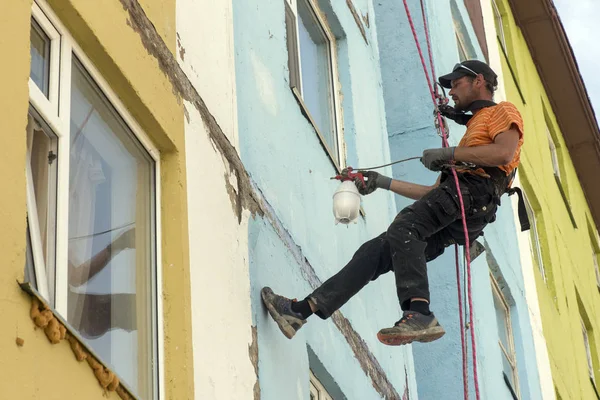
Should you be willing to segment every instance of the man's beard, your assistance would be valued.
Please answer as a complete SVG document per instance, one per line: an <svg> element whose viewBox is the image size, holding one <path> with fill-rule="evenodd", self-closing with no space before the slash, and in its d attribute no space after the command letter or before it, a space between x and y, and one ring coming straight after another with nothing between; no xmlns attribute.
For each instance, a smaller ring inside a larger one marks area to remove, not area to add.
<svg viewBox="0 0 600 400"><path fill-rule="evenodd" d="M454 107L455 110L458 111L465 111L466 107L466 106L463 101L458 102L460 103L455 102Z"/></svg>

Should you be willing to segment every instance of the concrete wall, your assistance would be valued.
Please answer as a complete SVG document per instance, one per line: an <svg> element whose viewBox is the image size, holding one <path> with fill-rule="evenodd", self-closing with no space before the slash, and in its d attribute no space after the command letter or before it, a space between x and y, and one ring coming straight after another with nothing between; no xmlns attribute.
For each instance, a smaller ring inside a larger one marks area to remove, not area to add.
<svg viewBox="0 0 600 400"><path fill-rule="evenodd" d="M329 179L336 171L319 141L312 126L303 115L289 86L284 2L253 2L234 0L233 5L234 37L240 154L256 188L264 197L265 214L248 221L248 257L250 268L252 319L258 331L258 373L262 399L309 398L309 368L316 372L326 370L328 376L318 376L325 384L337 388L348 398L370 399L383 397L371 381L382 373L365 374L364 370L375 358L391 384L392 398L401 398L408 380L412 399L416 395L410 348L386 348L376 340L376 331L385 326L390 326L398 319L399 311L392 275L386 276L371 284L340 310L346 319L322 321L314 316L292 341L285 338L267 314L260 300L260 289L267 285L286 296L304 298L314 286L339 270L351 257L360 244L385 230L396 210L390 193L378 193L363 199L366 216L350 226L334 225L332 210L332 195L338 183ZM325 2L318 2L337 39L338 70L342 96L344 157L353 167L385 163L389 158L382 94L376 26L371 2ZM363 37L348 4L352 5L365 32Z"/></svg>
<svg viewBox="0 0 600 400"><path fill-rule="evenodd" d="M590 337L595 374L598 379L598 327L600 302L592 258L593 250L591 236L597 234L593 228L592 218L559 127L532 58L520 30L516 25L506 1L498 1L504 12L505 30L507 36L508 58L500 53L500 60L505 78L506 97L518 106L524 116L528 137L525 144L520 171L521 183L530 199L536 214L543 261L548 279L544 282L536 261L528 263L526 274L535 279L543 330L549 361L544 357L538 361L544 367L543 382L545 398L554 398L555 391L563 399L597 398L588 375L580 318L587 319L593 331ZM554 132L564 190L568 201L563 200L554 176L546 131L546 124ZM516 72L516 80L510 77L509 63ZM544 345L544 341L538 339L536 347ZM569 208L575 222L575 227L568 212ZM525 249L529 238L523 237ZM537 320L536 331L542 331ZM550 368L554 388L549 381L550 375Z"/></svg>
<svg viewBox="0 0 600 400"><path fill-rule="evenodd" d="M502 378L502 364L490 280L490 270L502 281L503 290L512 301L511 313L521 388L521 399L540 399L537 368L519 258L516 239L513 206L505 197L497 215L497 221L485 230L486 252L472 263L473 293L480 393L482 398L507 399L512 398ZM428 93L424 74L402 2L379 3L375 9L378 28L389 140L392 160L421 155L423 149L442 146L433 126L431 98ZM429 264L429 272L432 308L447 332L445 337L433 343L412 345L420 398L439 398L442 392L445 398L461 398L463 390L462 381L462 365L454 255L454 249L449 248L444 255ZM484 60L466 10L462 1L442 3L429 0L426 5L431 37L435 68L438 75L448 72L459 60L452 16L452 6L465 25L465 37L469 38L475 53L470 56ZM394 167L394 177L431 185L437 176L426 170L418 162ZM419 2L413 0L409 4L423 51L427 52ZM457 144L466 128L451 124L450 145ZM410 200L397 198L398 209L408 205Z"/></svg>
<svg viewBox="0 0 600 400"><path fill-rule="evenodd" d="M235 178L229 176L231 165L211 140L210 131L199 110L192 101L186 101L186 153L188 180L189 223L192 306L195 399L252 399L256 376L249 352L253 339L248 264L247 213L238 221L226 182L236 185ZM189 82L206 103L206 107L233 146L237 140L237 112L231 2L178 0L177 5L177 50L178 61Z"/></svg>
<svg viewBox="0 0 600 400"><path fill-rule="evenodd" d="M164 321L164 362L159 366L166 382L165 397L175 399L193 397L189 296L185 160L183 151L183 108L167 75L171 72L166 64L157 63L157 50L166 58L175 45L169 26L174 26L174 2L147 0L140 2L92 2L74 1L49 1L50 7L122 102L161 153L161 182L162 202L158 205L162 211L162 263L164 271L161 284L165 314L161 316ZM32 1L18 1L5 8L0 18L0 46L5 57L11 61L0 65L0 79L4 89L0 99L3 109L2 131L4 135L2 181L10 188L11 196L2 196L3 229L1 235L3 272L0 282L3 299L0 309L4 324L0 349L3 355L0 378L1 398L44 399L119 397L113 392L107 393L99 385L92 370L84 363L78 363L65 340L55 345L50 344L41 330L35 330L29 315L30 298L18 289L16 282L23 280L26 242L25 157L25 131L28 107L29 35ZM15 344L16 336L25 340L21 348ZM144 11L157 22L155 26L151 23ZM170 47L164 44L163 37L171 41Z"/></svg>

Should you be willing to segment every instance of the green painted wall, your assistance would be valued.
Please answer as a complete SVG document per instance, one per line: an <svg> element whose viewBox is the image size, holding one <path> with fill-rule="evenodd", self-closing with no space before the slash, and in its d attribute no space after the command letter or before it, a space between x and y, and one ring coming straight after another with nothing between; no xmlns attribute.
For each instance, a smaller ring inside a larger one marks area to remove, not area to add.
<svg viewBox="0 0 600 400"><path fill-rule="evenodd" d="M500 47L507 99L515 104L523 114L525 125L525 141L519 173L521 184L534 210L541 251L541 257L546 276L546 282L539 269L539 263L533 254L537 290L545 335L557 398L578 400L597 398L589 376L581 319L585 321L589 335L595 378L600 379L599 361L600 355L596 344L600 343L600 296L595 271L593 254L598 253L597 236L589 209L566 146L547 96L525 41L511 14L506 0L496 0L503 18L506 52ZM559 168L560 184L556 181L548 136L549 130L555 144Z"/></svg>

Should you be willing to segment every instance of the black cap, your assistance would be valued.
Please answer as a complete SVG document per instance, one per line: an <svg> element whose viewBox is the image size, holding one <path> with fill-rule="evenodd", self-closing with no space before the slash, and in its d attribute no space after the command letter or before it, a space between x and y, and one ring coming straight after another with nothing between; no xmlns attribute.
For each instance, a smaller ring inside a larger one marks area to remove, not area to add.
<svg viewBox="0 0 600 400"><path fill-rule="evenodd" d="M441 86L445 88L451 88L451 82L464 76L477 76L478 74L482 74L485 80L495 88L498 85L496 73L485 63L477 60L467 60L455 65L451 73L441 76L438 80Z"/></svg>

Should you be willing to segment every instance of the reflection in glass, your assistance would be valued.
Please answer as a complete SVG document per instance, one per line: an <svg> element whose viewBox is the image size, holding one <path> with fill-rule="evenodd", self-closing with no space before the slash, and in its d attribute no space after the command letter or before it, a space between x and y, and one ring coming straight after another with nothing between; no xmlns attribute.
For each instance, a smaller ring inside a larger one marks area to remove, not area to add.
<svg viewBox="0 0 600 400"><path fill-rule="evenodd" d="M141 398L151 398L153 377L152 365L154 353L152 344L154 331L152 320L155 263L153 235L154 229L154 162L76 59L72 67L69 199L69 230L68 265L69 269L68 320L94 349Z"/></svg>
<svg viewBox="0 0 600 400"><path fill-rule="evenodd" d="M331 73L330 48L330 42L310 6L306 0L299 0L298 5L298 23L302 87L302 97L313 119L331 152L337 160L338 149L334 125L333 82Z"/></svg>
<svg viewBox="0 0 600 400"><path fill-rule="evenodd" d="M50 55L50 39L36 22L32 19L30 38L30 46L31 62L30 77L47 98L49 94L49 77Z"/></svg>

